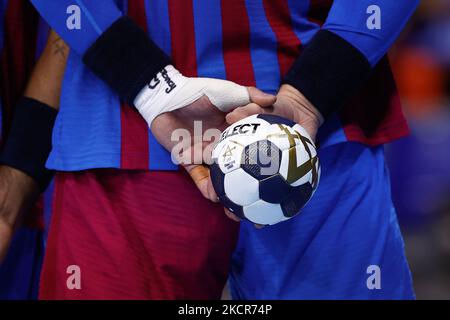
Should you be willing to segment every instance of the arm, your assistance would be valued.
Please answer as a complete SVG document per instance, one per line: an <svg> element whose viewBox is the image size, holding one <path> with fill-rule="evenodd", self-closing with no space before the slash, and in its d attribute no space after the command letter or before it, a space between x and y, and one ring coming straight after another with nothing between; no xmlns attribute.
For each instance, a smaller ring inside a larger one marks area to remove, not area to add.
<svg viewBox="0 0 450 320"><path fill-rule="evenodd" d="M386 53L418 5L419 0L335 0L322 30L317 33L295 62L285 77L277 96L277 101L273 108L258 108L253 105L237 109L226 117L230 124L251 114L258 113L272 113L289 118L305 127L312 138L314 138L318 128L329 115L338 110L341 106L364 82L376 64ZM380 29L374 24L373 18L381 20Z"/></svg>
<svg viewBox="0 0 450 320"><path fill-rule="evenodd" d="M194 139L183 145L183 152L179 153L174 148L180 144L172 139L173 133L180 129L189 131L190 137L195 137L194 121L201 120L203 130L212 129L224 129L226 125L224 113L236 107L252 102L265 106L271 105L275 100L274 96L264 94L255 88L247 88L226 80L185 77L173 66L168 56L130 19L120 13L112 0L98 1L75 1L81 11L81 29L68 29L66 25L66 10L74 1L62 0L55 4L54 0L32 0L34 5L46 20L82 58L83 62L116 93L130 105L134 105L146 121L156 138L167 150L172 151L173 159L184 166L191 175L204 196L212 200L217 201L211 182L204 170L194 170L199 163L194 161L198 159L200 164L204 159L203 145L194 146Z"/></svg>
<svg viewBox="0 0 450 320"><path fill-rule="evenodd" d="M341 0L334 2L323 28L339 36L361 52L368 61L372 68L385 55L408 21L419 4L419 0L400 0L396 1L382 0L373 1L367 0Z"/></svg>
<svg viewBox="0 0 450 320"><path fill-rule="evenodd" d="M77 9L80 13L80 29L72 29L67 27L68 9L74 7L74 1L62 0L57 2L50 0L32 0L33 4L50 25L55 29L75 52L82 57L83 62L101 79L105 82L124 100L130 105L134 105L145 119L152 130L153 121L161 114L186 107L206 96L213 102L213 106L222 111L226 111L233 107L243 105L249 102L251 98L245 87L239 86L228 81L218 80L189 78L185 77L171 65L171 60L132 20L123 15L112 0L96 1L87 1L79 0L75 1ZM160 142L170 150L165 140Z"/></svg>
<svg viewBox="0 0 450 320"><path fill-rule="evenodd" d="M55 31L51 31L46 46L34 68L24 93L24 96L38 100L46 104L51 108L55 110L59 110L60 101L60 97L65 68L70 49L64 41L59 36Z"/></svg>
<svg viewBox="0 0 450 320"><path fill-rule="evenodd" d="M334 112L355 92L368 76L374 66L387 51L401 31L418 4L419 0L335 0L322 30L318 31L309 44L295 62L283 81L277 96L277 100L273 107L265 108L252 104L235 110L227 115L227 122L231 124L252 114L263 113L272 113L292 120L303 126L314 140L318 129L325 119ZM380 9L381 29L368 28L368 19L373 5L377 5ZM225 209L227 215L233 219L239 219L234 215Z"/></svg>
<svg viewBox="0 0 450 320"><path fill-rule="evenodd" d="M59 98L66 61L69 50L53 31L49 37L46 47L35 67L26 88L23 99L18 103L13 121L13 125L5 146L0 155L0 262L6 254L14 229L19 223L22 215L29 210L36 200L40 191L44 190L51 177L51 172L45 169L45 162L51 147L51 132L59 105Z"/></svg>
<svg viewBox="0 0 450 320"><path fill-rule="evenodd" d="M383 0L335 0L322 30L317 33L303 53L296 61L284 80L284 83L291 86L303 94L306 99L326 118L340 107L361 85L368 76L374 66L389 49L418 5L419 0L401 0L397 1ZM375 23L380 22L379 26Z"/></svg>

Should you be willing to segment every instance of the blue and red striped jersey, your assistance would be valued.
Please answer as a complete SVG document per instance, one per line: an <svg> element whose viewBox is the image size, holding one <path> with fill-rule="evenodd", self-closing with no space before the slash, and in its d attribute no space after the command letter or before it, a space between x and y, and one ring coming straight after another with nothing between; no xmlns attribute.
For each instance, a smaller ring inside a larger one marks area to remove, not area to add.
<svg viewBox="0 0 450 320"><path fill-rule="evenodd" d="M136 0L132 1L116 1L118 10L132 18L148 33L150 38L171 57L174 64L184 75L228 79L247 86L255 86L267 92L274 93L278 90L282 77L314 35L324 24L333 1L258 0L184 0ZM47 164L49 168L66 171L111 167L115 168L167 170L178 168L172 163L169 153L159 145L136 110L126 105L100 80L83 65L79 53L76 49L69 57L63 88L60 111L56 123L53 138L53 149ZM372 77L354 98L339 112L326 121L319 131L318 137L321 147L345 141L355 141L371 145L382 144L408 134L408 129L401 108L394 80L386 57L373 59L377 62ZM90 24L94 31L101 32L102 25ZM339 29L339 25L330 21L330 27Z"/></svg>

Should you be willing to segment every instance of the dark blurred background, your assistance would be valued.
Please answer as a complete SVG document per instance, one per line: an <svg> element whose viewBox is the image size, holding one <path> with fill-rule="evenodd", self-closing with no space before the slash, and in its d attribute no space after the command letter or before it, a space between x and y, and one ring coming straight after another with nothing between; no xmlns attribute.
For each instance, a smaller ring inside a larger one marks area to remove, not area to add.
<svg viewBox="0 0 450 320"><path fill-rule="evenodd" d="M450 299L450 0L427 0L423 2L412 20L390 52L391 61L402 99L404 110L410 125L411 135L386 146L386 155L391 174L393 196L405 240L407 254L413 274L415 288L418 299Z"/></svg>

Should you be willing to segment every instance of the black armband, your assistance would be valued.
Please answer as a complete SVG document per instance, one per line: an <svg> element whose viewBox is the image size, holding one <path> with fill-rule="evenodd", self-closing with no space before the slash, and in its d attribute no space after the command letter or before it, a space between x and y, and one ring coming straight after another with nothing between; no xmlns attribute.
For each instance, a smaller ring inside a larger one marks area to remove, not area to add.
<svg viewBox="0 0 450 320"><path fill-rule="evenodd" d="M321 113L325 119L332 113L338 110L364 82L370 74L372 69L368 60L359 50L337 35L327 30L320 30L317 33L294 64L285 77L283 83L290 84L300 91Z"/></svg>
<svg viewBox="0 0 450 320"><path fill-rule="evenodd" d="M100 78L104 81L122 98L129 104L132 105L134 100L137 95L150 81L158 72L171 63L169 57L158 47L154 43L142 29L138 26L129 18L125 16L119 19L110 26L94 43L86 52L83 57L83 62Z"/></svg>
<svg viewBox="0 0 450 320"><path fill-rule="evenodd" d="M0 155L0 163L17 169L25 173L34 179L38 184L41 192L45 190L53 176L52 171L46 169L45 164L51 150L52 132L57 113L57 111L45 104L33 99L24 97L17 104L15 111L11 129L9 133L4 147Z"/></svg>

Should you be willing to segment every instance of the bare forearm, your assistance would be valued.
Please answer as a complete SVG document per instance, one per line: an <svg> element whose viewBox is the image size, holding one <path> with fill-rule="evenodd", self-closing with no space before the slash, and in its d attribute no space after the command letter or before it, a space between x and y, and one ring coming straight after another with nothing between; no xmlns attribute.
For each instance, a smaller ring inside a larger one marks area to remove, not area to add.
<svg viewBox="0 0 450 320"><path fill-rule="evenodd" d="M49 36L46 46L41 56L34 69L24 93L24 96L35 99L55 109L59 110L59 103L62 84L66 64L69 53L69 48L59 36L53 31L52 31Z"/></svg>
<svg viewBox="0 0 450 320"><path fill-rule="evenodd" d="M51 176L50 172L45 169L45 163L51 144L51 131L56 113L53 109L58 110L63 76L69 50L62 40L60 40L56 33L51 32L46 46L33 71L23 96L31 99L23 99L18 104L12 130L0 158L2 165L0 165L0 262L5 257L15 228L20 222L23 215L27 212L37 199L40 191L44 189ZM37 159L31 159L28 154L33 154Z"/></svg>
<svg viewBox="0 0 450 320"><path fill-rule="evenodd" d="M17 217L22 212L27 210L30 204L34 202L39 194L37 185L33 179L21 171L7 166L0 166L0 216L4 221L12 226L16 223Z"/></svg>

